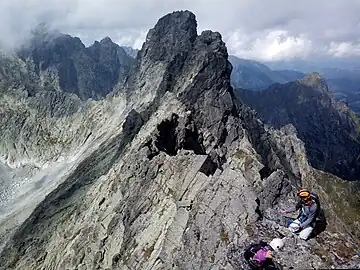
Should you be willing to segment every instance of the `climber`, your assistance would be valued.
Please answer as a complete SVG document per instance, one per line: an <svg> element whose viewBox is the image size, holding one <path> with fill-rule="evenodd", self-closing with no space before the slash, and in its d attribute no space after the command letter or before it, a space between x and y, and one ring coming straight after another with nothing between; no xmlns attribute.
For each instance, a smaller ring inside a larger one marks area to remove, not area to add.
<svg viewBox="0 0 360 270"><path fill-rule="evenodd" d="M297 218L293 221L291 223L288 227L291 232L295 233L299 233L299 238L304 240L308 240L315 226L316 220L319 215L320 211L320 203L318 198L316 194L310 192L309 190L302 188L297 193L297 195L300 199L296 206L290 208L285 210L281 210L278 212L282 214L294 212L299 210L299 214Z"/></svg>
<svg viewBox="0 0 360 270"><path fill-rule="evenodd" d="M257 243L253 243L246 248L244 253L244 257L246 261L252 270L255 269L278 269L275 264L273 260L273 251L279 251L284 245L283 239L278 238L274 238L269 244L261 240Z"/></svg>

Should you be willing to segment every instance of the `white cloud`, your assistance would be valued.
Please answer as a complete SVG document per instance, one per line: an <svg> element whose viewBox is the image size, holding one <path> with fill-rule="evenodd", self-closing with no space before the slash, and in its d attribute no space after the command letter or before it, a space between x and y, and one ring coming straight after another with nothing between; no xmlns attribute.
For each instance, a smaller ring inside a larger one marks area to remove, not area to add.
<svg viewBox="0 0 360 270"><path fill-rule="evenodd" d="M344 42L337 43L335 42L331 42L329 47L327 51L328 54L335 57L343 57L356 56L360 56L360 43Z"/></svg>
<svg viewBox="0 0 360 270"><path fill-rule="evenodd" d="M44 1L35 0L0 0L0 42L9 47L17 45L25 39L29 30L38 23L45 21L64 32L78 35L87 45L108 35L115 41L120 41L136 47L140 47L149 28L153 27L160 17L175 10L186 9L194 12L197 17L199 30L210 29L221 33L231 52L235 52L240 56L254 57L258 59L278 59L298 56L302 57L317 53L325 53L323 48L331 48L335 53L329 55L342 55L341 51L347 46L342 44L355 44L360 38L360 0L304 0L300 1L278 0L167 0L51 0ZM358 51L353 49L346 49L349 53Z"/></svg>
<svg viewBox="0 0 360 270"><path fill-rule="evenodd" d="M234 54L240 57L267 61L287 59L298 57L306 57L311 51L312 47L312 43L305 35L291 36L286 30L275 30L268 32L262 32L253 34L253 37L248 36L242 31L238 30L229 35L227 42L227 46L229 50L229 53Z"/></svg>
<svg viewBox="0 0 360 270"><path fill-rule="evenodd" d="M142 46L145 41L147 33L147 31L143 31L139 34L141 35L137 38L135 40L133 44L133 47L136 49L141 49Z"/></svg>

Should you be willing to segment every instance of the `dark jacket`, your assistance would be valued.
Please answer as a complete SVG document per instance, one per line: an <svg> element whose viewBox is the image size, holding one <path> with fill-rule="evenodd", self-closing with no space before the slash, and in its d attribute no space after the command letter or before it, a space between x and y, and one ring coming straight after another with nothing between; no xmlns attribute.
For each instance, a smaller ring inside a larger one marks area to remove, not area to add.
<svg viewBox="0 0 360 270"><path fill-rule="evenodd" d="M286 210L286 212L294 212L298 210L300 210L297 218L300 222L300 224L301 228L305 228L309 226L314 227L318 210L318 206L315 200L311 196L311 204L309 205L305 204L301 201L299 201L296 205L296 206Z"/></svg>

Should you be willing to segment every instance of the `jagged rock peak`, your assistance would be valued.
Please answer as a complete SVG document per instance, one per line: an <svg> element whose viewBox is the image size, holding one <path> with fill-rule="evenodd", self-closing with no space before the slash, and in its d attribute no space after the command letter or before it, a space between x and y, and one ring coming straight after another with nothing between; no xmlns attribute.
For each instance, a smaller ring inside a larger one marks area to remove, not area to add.
<svg viewBox="0 0 360 270"><path fill-rule="evenodd" d="M171 62L175 56L180 54L187 55L192 50L200 50L218 52L222 53L225 58L228 57L226 45L222 40L222 35L218 32L214 32L210 30L203 31L198 37L197 32L197 24L196 17L192 12L185 10L187 11L176 11L168 14L159 19L155 26L149 30L145 41L140 51L140 62L144 62L146 57L146 62L149 60L155 62L161 61L164 62Z"/></svg>
<svg viewBox="0 0 360 270"><path fill-rule="evenodd" d="M197 128L209 128L216 139L220 138L223 127L218 127L233 111L232 90L230 84L231 65L227 58L227 49L220 33L209 30L203 31L198 37L196 19L194 14L188 11L177 11L163 16L149 32L146 40L137 56L136 64L127 81L128 98L136 103L140 99L143 107L150 96L156 96L157 101L152 104L153 107L166 92L176 93L179 100L191 111L195 113L194 120L197 124ZM213 107L208 104L218 103Z"/></svg>
<svg viewBox="0 0 360 270"><path fill-rule="evenodd" d="M67 43L77 43L78 46L85 47L85 45L84 45L79 37L74 37L68 34L62 33L59 29L53 28L45 23L41 23L34 28L32 29L30 39L28 44L23 45L22 48L30 46L31 47L35 48L39 46L43 46L47 45L47 43L51 42L60 43L58 42Z"/></svg>
<svg viewBox="0 0 360 270"><path fill-rule="evenodd" d="M64 35L57 29L53 29L48 25L45 23L41 23L32 29L31 34L32 38L34 38L51 39L61 35Z"/></svg>
<svg viewBox="0 0 360 270"><path fill-rule="evenodd" d="M178 39L189 39L194 41L197 35L197 23L195 14L189 11L176 11L166 15L159 19L155 26L148 32L147 38L150 39L159 37L164 36L172 36Z"/></svg>
<svg viewBox="0 0 360 270"><path fill-rule="evenodd" d="M203 43L211 48L214 52L218 52L222 53L225 58L227 59L228 57L227 49L225 44L222 40L222 37L220 33L218 32L214 32L210 30L204 30L199 37L199 40Z"/></svg>
<svg viewBox="0 0 360 270"><path fill-rule="evenodd" d="M313 72L306 75L306 76L298 80L301 84L308 86L321 91L324 92L329 92L329 88L324 78L317 72Z"/></svg>
<svg viewBox="0 0 360 270"><path fill-rule="evenodd" d="M154 28L150 29L148 33L144 44L142 50L146 50L149 57L155 60L165 60L171 58L174 52L186 50L190 49L197 36L197 23L195 15L189 11L177 11L168 14L159 19ZM151 46L151 50L147 49Z"/></svg>
<svg viewBox="0 0 360 270"><path fill-rule="evenodd" d="M188 80L194 79L194 75L200 72L199 67L202 66L201 72L205 74L205 66L211 75L211 79L222 75L225 81L229 81L232 67L230 63L227 59L228 55L226 46L223 41L220 33L208 30L203 32L198 37L197 32L197 24L195 15L189 11L177 11L168 14L159 19L154 27L148 31L146 40L137 55L136 61L125 84L131 96L135 92L142 92L144 97L151 96L150 92L158 92L158 97L167 91L174 92L184 91L184 83L180 82L181 87L175 86L176 78L183 74L192 74ZM165 79L161 85L159 78ZM201 88L204 88L204 82L201 82ZM158 87L151 80L158 82ZM140 100L138 95L135 100ZM208 86L207 90L213 87Z"/></svg>
<svg viewBox="0 0 360 270"><path fill-rule="evenodd" d="M114 44L114 43L111 38L107 36L108 37L103 38L100 42L100 44Z"/></svg>
<svg viewBox="0 0 360 270"><path fill-rule="evenodd" d="M310 83L315 84L320 83L323 79L320 74L321 73L315 72L311 72L313 73L310 73L305 76L301 79L298 80L301 81Z"/></svg>

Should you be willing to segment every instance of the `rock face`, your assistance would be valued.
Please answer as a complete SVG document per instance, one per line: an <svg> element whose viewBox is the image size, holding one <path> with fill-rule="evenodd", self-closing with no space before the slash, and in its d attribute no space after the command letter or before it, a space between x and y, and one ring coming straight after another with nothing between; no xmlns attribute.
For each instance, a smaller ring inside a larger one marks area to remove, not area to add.
<svg viewBox="0 0 360 270"><path fill-rule="evenodd" d="M49 90L54 90L67 92L77 94L83 101L89 98L96 99L101 98L113 90L114 86L119 82L124 80L130 68L133 59L119 46L111 41L109 37L104 38L100 42L96 41L92 46L86 48L79 38L38 27L34 33L29 45L23 48L18 52L18 56L31 68L38 85Z"/></svg>
<svg viewBox="0 0 360 270"><path fill-rule="evenodd" d="M360 150L359 129L360 125L355 116L344 104L333 99L326 83L316 72L301 80L283 85L274 85L268 89L258 93L239 89L238 93L242 101L250 106L258 112L262 120L271 125L277 128L290 123L294 125L298 131L299 138L304 141L311 165L318 169L330 172L340 177L350 180L360 180L360 163L359 156Z"/></svg>
<svg viewBox="0 0 360 270"><path fill-rule="evenodd" d="M78 119L76 126L63 126L60 137L75 131L75 150L64 152L64 173L58 167L58 162L49 163L48 168L57 168L59 186L46 192L46 198L37 205L29 201L27 216L13 212L1 220L0 228L8 228L7 224L15 224L16 229L2 235L6 241L1 253L0 269L226 269L243 269L245 265L240 256L243 247L261 236L265 240L289 234L276 223L263 218L266 211L280 203L291 203L293 188L305 184L320 192L323 200L331 198L316 181L321 175L308 165L303 143L298 139L292 125L281 130L267 129L254 112L236 99L230 84L231 67L225 45L219 33L206 30L197 36L195 15L188 11L178 11L163 16L149 32L124 85L117 88L116 92L105 100L80 106L78 110L69 116L63 116L62 122ZM339 216L338 212L326 206L332 226L321 236L325 244L314 240L310 246L296 246L296 239L289 235L285 251L279 253L277 259L286 267L297 267L300 260L304 268L337 265L331 261L332 251L348 262L355 251L357 242L350 230L359 231L359 218L355 215L351 221ZM344 242L348 243L345 254L339 255L338 247ZM323 247L317 254L310 249ZM334 191L335 196L345 188ZM50 116L55 123L61 120ZM87 127L92 135L86 136ZM349 209L356 209L354 205L349 205Z"/></svg>

